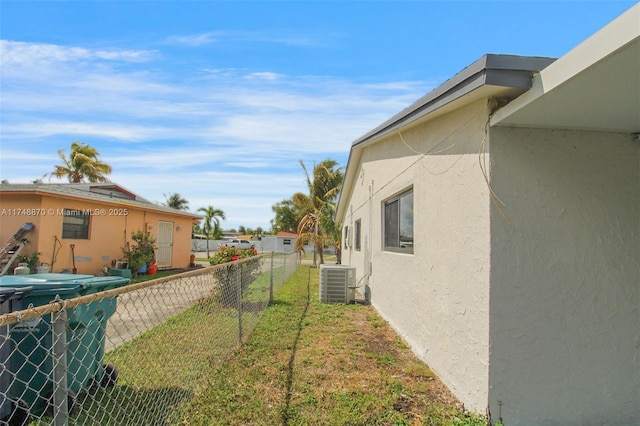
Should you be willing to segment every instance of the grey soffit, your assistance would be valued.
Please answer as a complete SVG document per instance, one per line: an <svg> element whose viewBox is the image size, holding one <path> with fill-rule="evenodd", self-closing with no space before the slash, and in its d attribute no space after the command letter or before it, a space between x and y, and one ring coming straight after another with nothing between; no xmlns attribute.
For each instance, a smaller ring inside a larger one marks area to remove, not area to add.
<svg viewBox="0 0 640 426"><path fill-rule="evenodd" d="M556 60L554 58L487 54L467 67L450 79L377 127L355 141L352 145L354 147L393 131L412 122L465 95L482 86L487 85L520 89L524 92L531 87L533 74L543 69Z"/></svg>

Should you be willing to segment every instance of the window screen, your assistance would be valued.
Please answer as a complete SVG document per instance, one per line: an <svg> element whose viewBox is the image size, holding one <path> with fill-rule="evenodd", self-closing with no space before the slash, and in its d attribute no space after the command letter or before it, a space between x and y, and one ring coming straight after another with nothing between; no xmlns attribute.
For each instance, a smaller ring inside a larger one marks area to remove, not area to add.
<svg viewBox="0 0 640 426"><path fill-rule="evenodd" d="M64 209L63 215L62 238L71 239L89 239L90 212L76 209Z"/></svg>

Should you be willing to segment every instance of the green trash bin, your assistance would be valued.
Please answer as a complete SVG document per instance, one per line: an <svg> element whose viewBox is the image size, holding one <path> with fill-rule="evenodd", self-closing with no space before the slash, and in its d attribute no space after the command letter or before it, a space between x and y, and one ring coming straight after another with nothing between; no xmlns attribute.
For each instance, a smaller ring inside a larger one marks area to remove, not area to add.
<svg viewBox="0 0 640 426"><path fill-rule="evenodd" d="M9 325L4 325L0 327L0 424L16 424L24 423L26 419L25 412L19 413L19 407L11 401L8 396L8 392L12 377L10 370L8 370L8 359L12 352L12 347L11 342L8 338ZM0 287L0 314L5 314L14 311L22 309L21 299L33 289L30 287L22 287L18 288Z"/></svg>
<svg viewBox="0 0 640 426"><path fill-rule="evenodd" d="M39 415L47 408L53 394L53 363L52 359L53 335L50 314L13 325L9 331L9 337L13 341L15 349L9 358L8 367L15 377L9 388L9 396L14 402L27 407L30 414ZM68 324L67 331L67 387L70 397L70 407L78 393L95 383L108 385L114 383L117 373L113 367L103 365L106 322L116 311L116 296L95 301L67 309ZM49 303L58 296L63 299L70 299L116 288L129 283L129 279L111 276L101 277L90 275L56 274L44 274L0 277L0 288L27 286L34 288L23 300L23 305L41 306Z"/></svg>

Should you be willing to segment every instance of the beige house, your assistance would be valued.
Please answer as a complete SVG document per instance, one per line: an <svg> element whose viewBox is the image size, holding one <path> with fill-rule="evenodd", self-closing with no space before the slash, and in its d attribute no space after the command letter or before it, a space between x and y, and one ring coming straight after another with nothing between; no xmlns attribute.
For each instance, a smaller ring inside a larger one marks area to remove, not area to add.
<svg viewBox="0 0 640 426"><path fill-rule="evenodd" d="M560 59L491 55L484 57L352 144L336 218L344 224L343 264L355 266L370 302L408 342L416 354L431 366L469 410L503 419L505 425L640 425L640 5L635 6Z"/></svg>
<svg viewBox="0 0 640 426"><path fill-rule="evenodd" d="M23 250L25 254L37 252L41 261L49 265L52 272L73 271L74 264L79 274L100 274L104 268L113 266L116 261L123 260L123 248L132 243L130 233L142 230L156 237L156 261L159 269L164 269L189 266L190 261L191 235L192 224L202 220L200 216L154 204L114 183L48 184L41 183L29 184L15 184L1 183L0 188L0 242L5 243L24 223L33 223L35 228L27 234L28 243Z"/></svg>

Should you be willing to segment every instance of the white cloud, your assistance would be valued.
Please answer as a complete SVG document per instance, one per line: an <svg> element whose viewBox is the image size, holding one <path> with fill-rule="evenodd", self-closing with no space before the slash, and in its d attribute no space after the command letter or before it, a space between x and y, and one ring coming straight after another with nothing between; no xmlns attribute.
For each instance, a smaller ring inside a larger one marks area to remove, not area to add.
<svg viewBox="0 0 640 426"><path fill-rule="evenodd" d="M97 60L127 62L136 62L134 63L146 62L156 57L157 51L141 50L95 50L79 47L71 47L42 43L31 43L16 41L4 40L0 40L0 55L5 66L13 64L31 65L46 62L72 62Z"/></svg>
<svg viewBox="0 0 640 426"><path fill-rule="evenodd" d="M133 170L141 164L141 159L144 165L145 173L152 171L167 172L193 173L194 167L202 165L214 165L224 160L226 156L224 152L220 150L207 148L206 146L195 146L191 148L187 146L179 147L159 147L155 150L153 146L146 148L138 148L122 149L112 154L108 160L113 164L117 164L125 170Z"/></svg>
<svg viewBox="0 0 640 426"><path fill-rule="evenodd" d="M57 121L34 121L6 125L3 129L3 136L10 139L17 140L25 138L29 139L38 138L44 138L61 135L68 135L72 137L97 138L102 138L115 139L130 142L135 142L144 141L152 139L156 140L166 138L168 132L173 136L177 136L178 132L172 127L124 125L116 122L111 123L94 121L89 122Z"/></svg>
<svg viewBox="0 0 640 426"><path fill-rule="evenodd" d="M249 114L243 115L237 114L230 118L222 125L215 128L214 133L219 136L239 141L255 141L252 147L259 150L262 146L277 147L282 150L293 152L332 152L348 150L351 142L371 128L373 124L381 120L375 120L376 115L368 114L364 117L358 117L352 116L347 118L333 115L324 115L320 112L317 116L301 113L292 113L286 114L268 113L266 114Z"/></svg>
<svg viewBox="0 0 640 426"><path fill-rule="evenodd" d="M281 74L270 72L253 72L255 73L251 73L247 74L246 78L250 80L261 80L272 81L279 80L282 76Z"/></svg>
<svg viewBox="0 0 640 426"><path fill-rule="evenodd" d="M237 31L221 30L196 34L184 35L174 35L166 38L166 43L172 45L180 45L192 47L198 47L215 43L231 43L236 42L245 43L274 44L305 47L310 46L321 46L327 44L326 40L331 36L325 33L320 36L301 36L297 34L290 34L279 31Z"/></svg>
<svg viewBox="0 0 640 426"><path fill-rule="evenodd" d="M251 169L264 168L271 166L267 160L263 161L248 160L246 161L224 161L225 164L230 167Z"/></svg>
<svg viewBox="0 0 640 426"><path fill-rule="evenodd" d="M191 46L200 46L213 43L219 40L220 33L210 32L205 33L192 35L178 36L171 36L167 38L167 44L173 44Z"/></svg>
<svg viewBox="0 0 640 426"><path fill-rule="evenodd" d="M97 148L102 159L115 169L110 179L151 200L163 202L165 193L178 192L189 201L192 210L211 204L224 210L229 218L225 226L269 227L272 205L306 188L303 172L298 163L299 158L310 163L330 156L345 165L351 142L425 93L427 83L409 81L362 83L325 76L292 76L263 69L212 68L173 75L157 60L152 67L135 58L162 59L155 51L99 50L5 41L3 48L11 51L12 59L2 63L2 95L0 176L13 182L27 182L51 171L58 162L57 149L68 149L71 140L80 140ZM121 60L126 66L115 66Z"/></svg>

